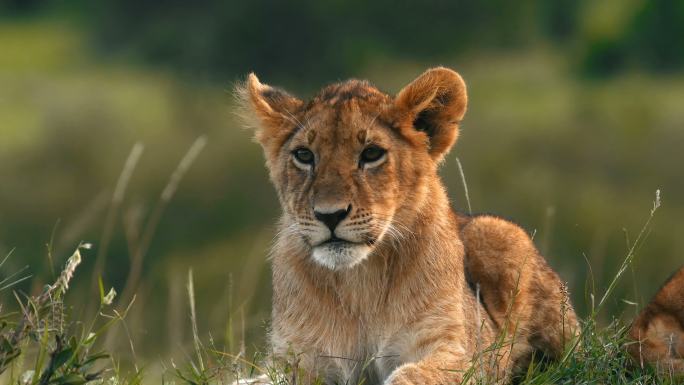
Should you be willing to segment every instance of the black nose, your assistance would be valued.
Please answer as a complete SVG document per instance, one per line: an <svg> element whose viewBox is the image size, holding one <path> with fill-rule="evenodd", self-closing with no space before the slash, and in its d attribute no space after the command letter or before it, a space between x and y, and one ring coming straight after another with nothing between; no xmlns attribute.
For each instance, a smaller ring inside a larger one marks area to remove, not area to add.
<svg viewBox="0 0 684 385"><path fill-rule="evenodd" d="M352 206L348 206L347 209L339 210L329 213L323 213L318 211L314 211L315 217L326 225L334 236L334 231L337 226L342 220L346 218Z"/></svg>

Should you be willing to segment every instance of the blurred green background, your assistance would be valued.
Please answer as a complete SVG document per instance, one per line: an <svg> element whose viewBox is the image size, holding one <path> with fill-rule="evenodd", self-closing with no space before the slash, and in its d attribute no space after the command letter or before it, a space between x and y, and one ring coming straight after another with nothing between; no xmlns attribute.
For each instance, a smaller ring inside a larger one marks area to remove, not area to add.
<svg viewBox="0 0 684 385"><path fill-rule="evenodd" d="M92 242L69 297L76 312L85 311L97 302L96 278L100 271L105 284L122 292L120 306L137 293L127 324L138 354L151 365L191 350L186 285L188 269L194 270L200 333L233 350L262 345L269 316L270 282L267 255L280 211L268 179L261 153L233 114L232 84L254 70L264 82L285 87L306 98L323 85L352 76L371 79L379 88L394 93L428 67L443 64L458 70L469 84L470 104L460 141L441 169L456 209L467 210L456 158L462 161L474 212L496 213L522 224L570 286L578 312L588 314L592 293L601 296L648 216L658 188L664 201L646 234L647 242L638 249L634 268L622 281L605 317L633 315L637 308L622 300L643 304L682 261L684 245L684 1L670 0L545 1L541 0L431 1L187 1L120 0L114 1L1 0L0 5L0 257L15 249L0 275L4 277L28 265L33 278L20 286L25 292L38 292L82 240ZM168 202L159 198L192 143L199 151ZM135 143L139 156L118 201L112 195ZM119 328L107 342L125 356L129 350L125 332ZM3 304L12 305L11 293L3 292Z"/></svg>

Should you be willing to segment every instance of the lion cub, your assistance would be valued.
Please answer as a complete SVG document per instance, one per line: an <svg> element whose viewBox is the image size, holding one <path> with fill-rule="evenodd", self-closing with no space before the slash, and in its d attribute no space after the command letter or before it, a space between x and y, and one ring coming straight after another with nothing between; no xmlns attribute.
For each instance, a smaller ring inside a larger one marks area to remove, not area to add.
<svg viewBox="0 0 684 385"><path fill-rule="evenodd" d="M629 335L636 342L629 345L628 350L641 367L646 363L656 366L660 373L684 376L684 266L671 277L659 291L652 300L633 322Z"/></svg>
<svg viewBox="0 0 684 385"><path fill-rule="evenodd" d="M528 363L535 351L557 358L574 335L578 324L564 285L535 248L529 236L516 225L492 216L463 217L453 212L437 168L456 141L467 104L466 84L456 72L446 68L429 69L394 96L383 93L365 81L351 80L326 87L308 102L261 83L252 73L238 91L256 129L256 140L262 145L269 173L283 209L278 236L272 251L273 287L273 309L270 339L275 355L295 355L312 382L315 377L327 383L418 385L454 384L469 378L483 378L490 382L503 382Z"/></svg>

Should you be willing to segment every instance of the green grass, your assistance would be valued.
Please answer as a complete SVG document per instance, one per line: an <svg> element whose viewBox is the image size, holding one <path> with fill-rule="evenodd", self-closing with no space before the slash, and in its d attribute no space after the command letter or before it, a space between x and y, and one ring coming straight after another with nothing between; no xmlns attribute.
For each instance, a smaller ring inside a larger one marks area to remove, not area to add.
<svg viewBox="0 0 684 385"><path fill-rule="evenodd" d="M113 378L120 384L131 385L139 385L143 373L139 370L130 375L124 375L118 369L117 359L105 350L100 350L98 343L101 338L115 323L125 323L126 311L120 312L110 307L117 293L112 288L106 293L101 280L99 283L100 295L98 308L89 319L74 319L64 304L63 300L78 266L82 262L81 250L91 248L86 244L81 244L75 251L54 283L45 286L40 295L30 296L14 291L19 310L15 312L3 311L0 315L0 373L3 382L8 384L29 385L80 385L97 382ZM7 289L20 281L15 279Z"/></svg>

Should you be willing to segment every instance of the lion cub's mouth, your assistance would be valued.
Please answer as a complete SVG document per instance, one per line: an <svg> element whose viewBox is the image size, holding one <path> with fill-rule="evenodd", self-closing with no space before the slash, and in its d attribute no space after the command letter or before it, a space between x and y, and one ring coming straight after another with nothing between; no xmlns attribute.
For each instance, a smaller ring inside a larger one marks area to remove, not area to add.
<svg viewBox="0 0 684 385"><path fill-rule="evenodd" d="M333 235L332 237L320 243L319 245L330 245L339 244L350 243L354 243L356 242L351 242Z"/></svg>
<svg viewBox="0 0 684 385"><path fill-rule="evenodd" d="M320 243L315 246L332 245L330 246L350 244L351 245L360 245L373 246L377 240L370 238L364 242L356 242L347 240L333 235L332 237Z"/></svg>

